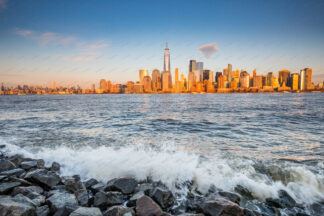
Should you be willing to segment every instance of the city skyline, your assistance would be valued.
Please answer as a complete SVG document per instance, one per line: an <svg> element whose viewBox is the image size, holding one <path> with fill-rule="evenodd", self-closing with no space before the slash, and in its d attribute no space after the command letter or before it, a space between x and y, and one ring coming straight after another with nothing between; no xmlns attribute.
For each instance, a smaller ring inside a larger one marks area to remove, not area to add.
<svg viewBox="0 0 324 216"><path fill-rule="evenodd" d="M172 48L171 67L178 67L180 73L188 74L188 60L195 59L199 62L204 62L204 67L214 71L222 71L229 63L233 65L233 69L239 68L250 72L256 69L261 74L287 69L296 73L302 68L309 67L313 68L313 79L316 84L324 79L323 51L324 47L324 16L321 12L324 7L323 1L273 1L269 2L249 1L207 1L203 3L196 1L178 1L156 2L142 1L121 3L113 1L98 3L83 1L78 3L61 1L55 3L48 1L29 1L1 0L0 9L0 47L0 82L13 86L19 84L47 85L55 81L64 86L81 86L86 89L101 78L106 77L117 83L123 83L129 80L136 80L138 68L147 68L150 72L156 68L162 71L164 66L160 63L166 39Z"/></svg>

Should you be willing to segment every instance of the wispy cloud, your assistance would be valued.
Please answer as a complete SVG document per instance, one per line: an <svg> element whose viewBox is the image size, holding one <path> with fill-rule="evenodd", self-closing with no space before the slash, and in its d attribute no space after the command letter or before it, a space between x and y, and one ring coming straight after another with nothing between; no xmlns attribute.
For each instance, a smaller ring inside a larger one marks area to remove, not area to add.
<svg viewBox="0 0 324 216"><path fill-rule="evenodd" d="M110 45L104 40L88 41L82 40L78 38L73 36L69 36L53 32L37 32L32 30L24 29L16 29L15 33L25 38L33 40L37 42L41 47L58 46L65 47L74 48L75 55L67 56L62 56L59 58L66 61L79 62L87 62L95 60L100 56L100 50Z"/></svg>
<svg viewBox="0 0 324 216"><path fill-rule="evenodd" d="M0 11L2 9L6 9L7 7L7 0L0 0Z"/></svg>
<svg viewBox="0 0 324 216"><path fill-rule="evenodd" d="M198 49L204 57L208 59L212 57L212 55L218 51L217 44L215 43L210 43L212 44L207 44L203 45Z"/></svg>

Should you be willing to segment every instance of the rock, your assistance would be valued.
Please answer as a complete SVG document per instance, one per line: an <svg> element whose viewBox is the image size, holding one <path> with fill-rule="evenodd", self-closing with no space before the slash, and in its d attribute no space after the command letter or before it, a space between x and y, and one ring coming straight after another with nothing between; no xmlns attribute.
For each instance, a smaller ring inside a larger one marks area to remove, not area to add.
<svg viewBox="0 0 324 216"><path fill-rule="evenodd" d="M270 206L277 208L291 208L295 206L296 206L296 202L287 192L283 190L279 190L278 195L279 198L268 198L266 199L266 203Z"/></svg>
<svg viewBox="0 0 324 216"><path fill-rule="evenodd" d="M119 191L125 194L129 194L132 193L137 185L137 181L133 178L116 178L109 181L108 181L107 185L105 189L105 191Z"/></svg>
<svg viewBox="0 0 324 216"><path fill-rule="evenodd" d="M315 203L313 203L310 207L311 211L311 215L318 216L323 216L324 214L324 206L323 202L322 204L317 202Z"/></svg>
<svg viewBox="0 0 324 216"><path fill-rule="evenodd" d="M260 216L260 214L258 212L250 210L251 209L246 209L246 208L243 210L244 216Z"/></svg>
<svg viewBox="0 0 324 216"><path fill-rule="evenodd" d="M57 174L52 172L45 169L36 169L38 170L31 171L26 174L25 179L26 179L45 186L50 188L56 185L60 182L61 179L60 178Z"/></svg>
<svg viewBox="0 0 324 216"><path fill-rule="evenodd" d="M154 189L153 185L149 183L144 183L139 185L135 188L135 192L143 191L145 194L145 195L150 196L151 193Z"/></svg>
<svg viewBox="0 0 324 216"><path fill-rule="evenodd" d="M60 164L56 162L53 162L51 166L51 169L50 170L54 172L59 172L60 170Z"/></svg>
<svg viewBox="0 0 324 216"><path fill-rule="evenodd" d="M19 176L25 172L26 171L20 168L16 168L16 169L7 170L0 173L0 175L8 177L11 176L17 176L15 177Z"/></svg>
<svg viewBox="0 0 324 216"><path fill-rule="evenodd" d="M63 207L57 210L53 216L68 216L74 211L80 207L76 205L72 205L68 204Z"/></svg>
<svg viewBox="0 0 324 216"><path fill-rule="evenodd" d="M130 208L123 206L114 206L112 207L111 207L106 211L103 213L103 216L135 216L135 212Z"/></svg>
<svg viewBox="0 0 324 216"><path fill-rule="evenodd" d="M74 193L78 202L79 205L82 206L88 206L89 200L89 198L87 190L77 190L79 191L75 191Z"/></svg>
<svg viewBox="0 0 324 216"><path fill-rule="evenodd" d="M11 176L7 178L11 181L15 181L20 182L22 186L30 186L33 184L23 179L14 177L12 176Z"/></svg>
<svg viewBox="0 0 324 216"><path fill-rule="evenodd" d="M36 168L38 164L38 162L36 161L23 161L25 162L21 162L20 167L26 170L28 170L32 168Z"/></svg>
<svg viewBox="0 0 324 216"><path fill-rule="evenodd" d="M63 176L61 179L63 184L65 185L66 190L67 190L71 192L75 192L79 190L86 190L86 188L80 180L79 178L76 178L68 176Z"/></svg>
<svg viewBox="0 0 324 216"><path fill-rule="evenodd" d="M14 189L12 193L12 195L23 194L23 195L28 197L28 198L32 199L36 198L36 197L44 192L44 191L41 187L37 186L33 186L21 187L22 186L18 187L14 188Z"/></svg>
<svg viewBox="0 0 324 216"><path fill-rule="evenodd" d="M238 204L239 204L240 200L240 196L237 194L229 192L223 191L221 191L217 193L219 194L219 195L223 197L228 199L229 200Z"/></svg>
<svg viewBox="0 0 324 216"><path fill-rule="evenodd" d="M137 205L136 204L137 199L144 195L145 195L144 191L140 191L136 193L128 200L127 205L128 207L132 207Z"/></svg>
<svg viewBox="0 0 324 216"><path fill-rule="evenodd" d="M4 159L0 159L0 172L6 171L8 170L15 169L16 167L16 165L12 162L8 160Z"/></svg>
<svg viewBox="0 0 324 216"><path fill-rule="evenodd" d="M0 215L7 216L7 215L14 216L34 216L36 215L35 206L31 203L18 197L1 196L0 194Z"/></svg>
<svg viewBox="0 0 324 216"><path fill-rule="evenodd" d="M106 186L107 185L101 182L98 183L90 187L91 191L94 193L96 193L100 191L104 191L104 190Z"/></svg>
<svg viewBox="0 0 324 216"><path fill-rule="evenodd" d="M216 199L203 202L198 205L200 212L201 210L204 214L212 216L219 216L223 215L230 216L243 216L243 209L235 203L230 201L223 198L216 198Z"/></svg>
<svg viewBox="0 0 324 216"><path fill-rule="evenodd" d="M105 192L100 191L96 193L94 197L94 204L92 204L96 207L105 207L107 204L107 197Z"/></svg>
<svg viewBox="0 0 324 216"><path fill-rule="evenodd" d="M4 182L6 183L1 183L0 186L0 194L4 194L9 193L9 191L18 186L22 184L19 182Z"/></svg>
<svg viewBox="0 0 324 216"><path fill-rule="evenodd" d="M163 209L170 207L174 202L174 198L172 192L169 190L158 187L157 188L156 187L152 193L152 196L151 196L162 208Z"/></svg>
<svg viewBox="0 0 324 216"><path fill-rule="evenodd" d="M185 213L178 215L181 216L204 216L204 214L200 213L196 214L192 213Z"/></svg>
<svg viewBox="0 0 324 216"><path fill-rule="evenodd" d="M36 215L39 216L48 216L50 214L50 210L48 206L46 205L38 207L36 209Z"/></svg>
<svg viewBox="0 0 324 216"><path fill-rule="evenodd" d="M106 193L107 199L107 205L110 206L115 205L119 205L126 201L127 197L121 193L119 192L118 192L111 191Z"/></svg>
<svg viewBox="0 0 324 216"><path fill-rule="evenodd" d="M238 185L235 187L235 191L240 194L247 199L252 200L253 198L253 196L251 192L246 188L240 185Z"/></svg>
<svg viewBox="0 0 324 216"><path fill-rule="evenodd" d="M102 216L102 214L99 208L91 207L90 208L84 207L80 207L78 208L69 215L72 216Z"/></svg>
<svg viewBox="0 0 324 216"><path fill-rule="evenodd" d="M161 216L163 212L159 205L156 203L149 197L145 195L136 200L136 212L138 216Z"/></svg>
<svg viewBox="0 0 324 216"><path fill-rule="evenodd" d="M77 201L75 195L63 191L52 191L50 194L52 195L46 200L48 203L51 209L52 214L53 213L55 212L66 205L77 205Z"/></svg>
<svg viewBox="0 0 324 216"><path fill-rule="evenodd" d="M42 169L46 168L45 167L45 161L42 159L38 159L37 162L37 168Z"/></svg>
<svg viewBox="0 0 324 216"><path fill-rule="evenodd" d="M84 183L84 184L86 188L90 188L90 187L99 183L96 179L92 178L88 180Z"/></svg>

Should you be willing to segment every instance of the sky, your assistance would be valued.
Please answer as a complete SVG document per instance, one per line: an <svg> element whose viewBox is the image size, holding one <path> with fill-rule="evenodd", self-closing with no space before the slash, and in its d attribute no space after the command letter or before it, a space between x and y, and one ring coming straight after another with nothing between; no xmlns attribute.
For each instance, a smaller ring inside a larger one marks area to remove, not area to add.
<svg viewBox="0 0 324 216"><path fill-rule="evenodd" d="M148 69L150 73L156 68L163 70L163 53L167 40L170 50L172 75L176 66L180 73L188 74L190 58L204 63L204 69L221 72L229 63L233 65L233 69L239 68L251 72L255 68L258 74L265 74L271 71L276 75L279 70L287 69L295 73L306 67L313 68L313 79L315 83L324 80L324 0L274 0L270 1L260 0L174 0L164 1L120 0L116 1L100 0L87 1L83 0L60 1L44 0L0 0L0 82L10 86L19 84L38 85L50 85L54 80L58 86L80 86L89 89L94 82L97 86L101 78L117 83L123 83L127 81L139 81L139 69Z"/></svg>

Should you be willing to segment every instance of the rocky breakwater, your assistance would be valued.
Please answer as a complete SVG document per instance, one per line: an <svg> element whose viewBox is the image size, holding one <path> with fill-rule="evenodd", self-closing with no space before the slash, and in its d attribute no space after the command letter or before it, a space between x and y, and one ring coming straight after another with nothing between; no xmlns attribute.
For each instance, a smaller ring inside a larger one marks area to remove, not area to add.
<svg viewBox="0 0 324 216"><path fill-rule="evenodd" d="M189 192L184 195L174 194L164 185L160 182L147 181L138 181L133 178L116 178L106 182L99 182L94 178L82 181L78 175L70 176L60 176L60 164L55 162L50 167L46 167L42 159L25 158L20 155L8 156L0 152L0 216L10 215L15 216L46 216L50 215L59 216L102 216L132 216L136 215L143 216L160 216L175 215L192 216L196 215L227 216L280 215L285 211L290 215L308 215L306 210L292 199L287 192L281 190L279 198L270 198L263 202L255 202L251 193L245 188L239 185L236 189L236 193L223 191L215 187L211 187L207 194L203 194L196 190L193 182L188 182L185 186ZM312 213L320 215L324 212L322 206L317 206L317 210Z"/></svg>

